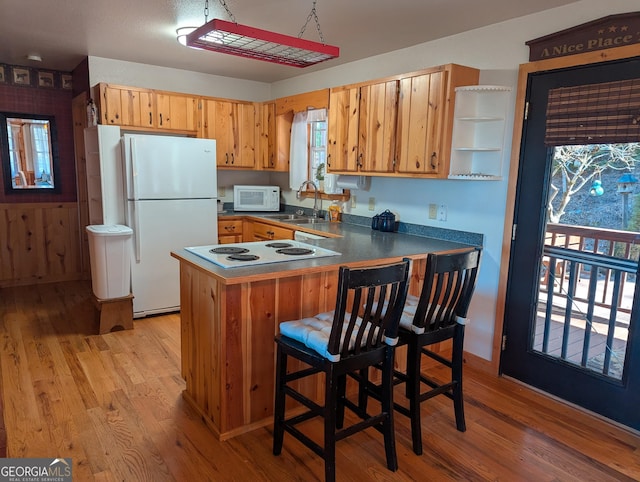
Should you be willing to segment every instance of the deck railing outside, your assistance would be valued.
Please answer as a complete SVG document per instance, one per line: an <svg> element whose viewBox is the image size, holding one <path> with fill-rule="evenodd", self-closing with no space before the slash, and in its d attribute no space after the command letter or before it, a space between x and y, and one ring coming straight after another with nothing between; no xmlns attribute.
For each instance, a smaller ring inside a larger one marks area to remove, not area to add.
<svg viewBox="0 0 640 482"><path fill-rule="evenodd" d="M535 332L533 349L613 378L621 379L636 282L638 274L638 257L640 234L623 231L548 223L545 244L538 307L538 321Z"/></svg>

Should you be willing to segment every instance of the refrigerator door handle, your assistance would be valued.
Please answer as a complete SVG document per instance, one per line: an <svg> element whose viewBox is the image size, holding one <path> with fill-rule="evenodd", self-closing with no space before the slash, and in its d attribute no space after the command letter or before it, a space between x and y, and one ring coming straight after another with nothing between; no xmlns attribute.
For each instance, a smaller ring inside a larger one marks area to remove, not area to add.
<svg viewBox="0 0 640 482"><path fill-rule="evenodd" d="M135 139L133 136L130 140L130 171L129 175L130 181L130 194L129 192L130 199L137 200L136 188L137 180L137 174L135 154L136 153L135 144Z"/></svg>
<svg viewBox="0 0 640 482"><path fill-rule="evenodd" d="M131 208L133 216L133 222L131 228L133 229L134 239L134 253L136 262L140 264L140 244L139 215L138 210L135 203L131 203Z"/></svg>

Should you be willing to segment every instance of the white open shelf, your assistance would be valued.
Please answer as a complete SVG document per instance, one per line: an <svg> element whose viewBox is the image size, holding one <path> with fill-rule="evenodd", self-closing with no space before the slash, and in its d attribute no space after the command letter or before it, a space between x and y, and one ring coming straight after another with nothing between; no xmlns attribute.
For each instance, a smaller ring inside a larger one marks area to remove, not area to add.
<svg viewBox="0 0 640 482"><path fill-rule="evenodd" d="M456 87L453 134L449 179L479 180L498 180L502 178L503 149L505 136L507 112L511 88L503 86L483 85Z"/></svg>

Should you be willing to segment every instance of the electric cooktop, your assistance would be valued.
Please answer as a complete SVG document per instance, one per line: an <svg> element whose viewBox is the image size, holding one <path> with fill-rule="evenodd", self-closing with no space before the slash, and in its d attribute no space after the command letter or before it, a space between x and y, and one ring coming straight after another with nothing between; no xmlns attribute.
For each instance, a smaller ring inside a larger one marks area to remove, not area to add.
<svg viewBox="0 0 640 482"><path fill-rule="evenodd" d="M290 240L282 240L280 241L266 241L226 244L189 247L184 248L190 252L221 267L226 268L242 267L281 262L287 262L339 255L342 253L298 241Z"/></svg>

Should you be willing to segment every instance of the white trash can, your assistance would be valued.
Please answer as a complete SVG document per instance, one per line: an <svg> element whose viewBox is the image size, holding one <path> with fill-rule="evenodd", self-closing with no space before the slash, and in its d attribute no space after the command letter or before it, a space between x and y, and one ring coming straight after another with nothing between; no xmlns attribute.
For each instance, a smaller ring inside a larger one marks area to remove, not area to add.
<svg viewBox="0 0 640 482"><path fill-rule="evenodd" d="M122 225L90 225L86 227L88 235L93 294L99 299L111 299L125 297L130 295L130 274L132 229Z"/></svg>

